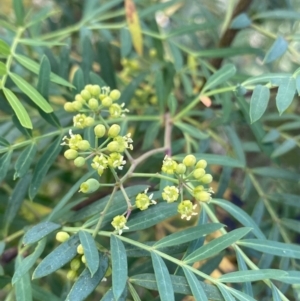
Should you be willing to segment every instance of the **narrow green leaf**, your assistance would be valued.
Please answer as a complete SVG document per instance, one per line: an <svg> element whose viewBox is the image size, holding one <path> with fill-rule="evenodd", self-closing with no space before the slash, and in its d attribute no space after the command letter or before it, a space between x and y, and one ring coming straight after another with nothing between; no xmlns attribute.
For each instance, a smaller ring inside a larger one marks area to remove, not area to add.
<svg viewBox="0 0 300 301"><path fill-rule="evenodd" d="M29 116L27 112L21 103L13 92L8 89L4 88L3 87L3 91L4 93L6 98L10 104L16 115L22 126L26 128L32 129L33 127Z"/></svg>
<svg viewBox="0 0 300 301"><path fill-rule="evenodd" d="M168 107L172 116L174 116L176 112L178 106L178 102L173 93L171 93L168 98Z"/></svg>
<svg viewBox="0 0 300 301"><path fill-rule="evenodd" d="M122 28L120 31L120 35L121 53L121 57L123 58L127 57L130 53L132 49L132 40L129 32L127 28Z"/></svg>
<svg viewBox="0 0 300 301"><path fill-rule="evenodd" d="M113 294L115 299L118 300L119 298L122 294L125 288L127 280L128 274L127 260L126 251L124 246L121 240L114 235L111 235L110 242L111 257L112 267L112 282Z"/></svg>
<svg viewBox="0 0 300 301"><path fill-rule="evenodd" d="M262 269L258 270L253 270L237 271L224 274L219 278L217 279L221 282L235 283L259 281L260 280L268 279L272 279L281 280L279 279L283 277L288 274L284 271L273 269Z"/></svg>
<svg viewBox="0 0 300 301"><path fill-rule="evenodd" d="M156 249L165 247L169 246L173 246L185 243L199 238L200 237L205 236L218 230L225 226L224 225L219 223L212 223L208 224L205 224L189 228L172 234L161 239L153 245Z"/></svg>
<svg viewBox="0 0 300 301"><path fill-rule="evenodd" d="M10 166L12 154L14 152L10 151L1 156L0 161L0 167L1 165L0 172L0 182L5 179L6 176Z"/></svg>
<svg viewBox="0 0 300 301"><path fill-rule="evenodd" d="M54 222L42 222L34 226L26 232L23 238L23 243L24 245L36 243L37 242L54 231L62 227L61 226L61 225L53 223Z"/></svg>
<svg viewBox="0 0 300 301"><path fill-rule="evenodd" d="M242 292L232 288L228 287L228 289L231 293L232 294L239 300L242 301L258 301L256 300L252 297Z"/></svg>
<svg viewBox="0 0 300 301"><path fill-rule="evenodd" d="M103 255L99 253L98 255L97 253L98 259L98 261L100 264L97 269L94 275L92 277L88 268L85 268L76 281L72 287L68 295L65 300L66 301L81 301L86 300L86 299L96 288L104 276L108 267L108 257Z"/></svg>
<svg viewBox="0 0 300 301"><path fill-rule="evenodd" d="M246 28L251 25L252 22L251 19L249 19L248 15L244 13L240 14L233 19L231 24L230 27L232 29L241 29Z"/></svg>
<svg viewBox="0 0 300 301"><path fill-rule="evenodd" d="M187 134L190 135L190 136L200 140L206 139L210 136L209 135L202 131L186 123L180 122L175 122L175 126L179 128L182 132Z"/></svg>
<svg viewBox="0 0 300 301"><path fill-rule="evenodd" d="M96 273L98 269L100 264L98 250L94 239L91 235L91 234L85 231L79 231L79 235L80 241L83 247L84 253L86 260L86 264L91 274L91 277L93 277L95 273Z"/></svg>
<svg viewBox="0 0 300 301"><path fill-rule="evenodd" d="M16 282L22 278L25 273L29 272L29 271L33 266L36 262L44 250L46 245L46 239L43 239L39 241L33 253L23 259L22 264L18 266L14 273L12 280L12 284L16 283Z"/></svg>
<svg viewBox="0 0 300 301"><path fill-rule="evenodd" d="M11 55L10 54L10 46L4 41L0 39L0 55L7 56Z"/></svg>
<svg viewBox="0 0 300 301"><path fill-rule="evenodd" d="M283 206L292 206L298 208L300 208L299 195L290 194L286 193L273 193L268 196L271 201L277 202L283 204L285 205Z"/></svg>
<svg viewBox="0 0 300 301"><path fill-rule="evenodd" d="M36 74L39 74L40 66L38 63L32 60L25 56L19 54L14 56L17 61L23 66L32 72ZM50 76L50 80L53 82L58 84L64 86L71 88L75 88L74 86L64 79L57 75L52 72L51 72Z"/></svg>
<svg viewBox="0 0 300 301"><path fill-rule="evenodd" d="M232 203L222 199L217 199L213 198L211 202L211 203L215 204L219 206L229 213L230 213L232 217L239 221L243 226L252 228L252 232L256 237L261 239L265 239L265 236L256 223L245 211Z"/></svg>
<svg viewBox="0 0 300 301"><path fill-rule="evenodd" d="M47 101L49 92L49 87L51 68L50 63L48 58L44 55L42 58L42 59L39 72L37 88L38 91Z"/></svg>
<svg viewBox="0 0 300 301"><path fill-rule="evenodd" d="M160 298L161 301L173 301L175 300L174 296L174 292L169 272L162 258L154 252L151 252L151 256L155 275L155 277Z"/></svg>
<svg viewBox="0 0 300 301"><path fill-rule="evenodd" d="M216 283L224 299L224 301L236 301L236 299L232 296L230 292L228 291L227 286L217 283Z"/></svg>
<svg viewBox="0 0 300 301"><path fill-rule="evenodd" d="M2 62L0 62L0 76L2 76L6 74L7 72L6 65Z"/></svg>
<svg viewBox="0 0 300 301"><path fill-rule="evenodd" d="M77 254L77 248L79 244L79 238L77 234L76 234L61 244L49 254L45 257L37 267L34 272L32 278L35 279L43 277L48 275L54 272L63 266L74 258Z"/></svg>
<svg viewBox="0 0 300 301"><path fill-rule="evenodd" d="M191 289L193 295L196 301L208 301L207 294L206 296L205 292L200 284L199 286L199 281L196 277L191 271L184 267L182 267L183 270L188 283Z"/></svg>
<svg viewBox="0 0 300 301"><path fill-rule="evenodd" d="M272 283L271 284L272 293L273 301L280 301L282 300L280 296L279 291L276 286Z"/></svg>
<svg viewBox="0 0 300 301"><path fill-rule="evenodd" d="M282 218L281 220L280 218L280 223L286 227L287 228L298 233L300 233L300 221L288 218Z"/></svg>
<svg viewBox="0 0 300 301"><path fill-rule="evenodd" d="M29 39L23 38L18 40L20 44L34 46L40 47L43 46L53 47L54 46L63 46L67 44L57 41L45 41L37 39Z"/></svg>
<svg viewBox="0 0 300 301"><path fill-rule="evenodd" d="M274 85L278 85L284 80L287 78L289 78L293 75L292 74L286 73L264 73L264 74L252 77L251 77L245 81L240 85L245 86L249 86L259 84L264 84L271 83Z"/></svg>
<svg viewBox="0 0 300 301"><path fill-rule="evenodd" d="M283 276L280 280L281 282L291 284L299 284L300 275L300 271L296 271L292 270L294 271L286 271L287 273L287 275Z"/></svg>
<svg viewBox="0 0 300 301"><path fill-rule="evenodd" d="M280 136L280 132L276 129L271 129L264 137L262 141L262 142L266 143L270 143L276 141Z"/></svg>
<svg viewBox="0 0 300 301"><path fill-rule="evenodd" d="M111 89L113 89L117 88L116 82L115 69L112 61L110 49L109 50L110 45L106 42L98 42L96 45L97 52L95 53L97 54L96 59L99 63L101 67L101 76Z"/></svg>
<svg viewBox="0 0 300 301"><path fill-rule="evenodd" d="M257 14L252 17L253 20L262 19L274 19L293 20L298 21L300 18L300 13L297 12L292 10L276 9L268 10Z"/></svg>
<svg viewBox="0 0 300 301"><path fill-rule="evenodd" d="M238 270L243 271L248 271L248 268L241 251L240 249L236 249L236 257L238 265ZM251 296L253 296L253 290L252 285L250 281L246 281L241 285L243 286L242 291Z"/></svg>
<svg viewBox="0 0 300 301"><path fill-rule="evenodd" d="M153 147L153 143L157 137L161 129L161 125L160 122L152 122L147 128L145 132L144 137L142 148L142 150L145 150L150 148Z"/></svg>
<svg viewBox="0 0 300 301"><path fill-rule="evenodd" d="M226 248L235 243L251 231L251 228L243 227L245 228L242 228L236 229L226 234L211 241L197 250L192 253L185 258L184 262L189 264L198 261L211 257L217 254Z"/></svg>
<svg viewBox="0 0 300 301"><path fill-rule="evenodd" d="M202 92L209 90L221 84L222 84L228 80L233 76L235 75L236 71L236 69L234 65L232 64L228 64L226 65L225 65L220 69L213 74L213 75L209 77L204 87L203 88Z"/></svg>
<svg viewBox="0 0 300 301"><path fill-rule="evenodd" d="M271 157L274 158L281 156L287 153L291 150L295 148L297 145L296 141L293 139L287 139L272 152Z"/></svg>
<svg viewBox="0 0 300 301"><path fill-rule="evenodd" d="M275 241L258 239L245 239L238 242L239 245L259 251L265 253L283 257L294 258L300 259L300 246L293 244L279 242Z"/></svg>
<svg viewBox="0 0 300 301"><path fill-rule="evenodd" d="M294 77L290 77L283 80L281 84L279 86L278 91L276 97L276 105L280 115L289 107L293 100L295 94L296 86L295 78Z"/></svg>
<svg viewBox="0 0 300 301"><path fill-rule="evenodd" d="M166 34L167 38L169 39L174 37L181 36L185 34L196 33L194 32L206 30L213 28L216 25L212 22L204 22L206 23L196 24L185 24L185 26L180 26L174 30L173 30Z"/></svg>
<svg viewBox="0 0 300 301"><path fill-rule="evenodd" d="M112 288L110 288L103 297L100 301L115 301L114 296ZM126 301L127 299L128 292L127 287L128 286L126 286L122 294L118 300L119 301Z"/></svg>
<svg viewBox="0 0 300 301"><path fill-rule="evenodd" d="M151 290L158 290L156 279L154 274L141 274L133 276L129 279L131 283L144 287ZM186 295L193 295L188 284L185 277L181 276L170 275L171 280L173 288L175 293ZM199 285L201 285L206 295L209 300L220 301L224 301L218 289L213 285L207 284L203 282L198 280Z"/></svg>
<svg viewBox="0 0 300 301"><path fill-rule="evenodd" d="M267 64L274 61L275 60L282 56L286 51L288 47L288 43L283 37L279 36L274 42L266 54L265 58L264 59L264 63Z"/></svg>
<svg viewBox="0 0 300 301"><path fill-rule="evenodd" d="M261 176L266 177L274 178L278 180L278 179L282 179L290 181L297 182L300 180L300 175L291 171L284 169L272 167L260 167L252 169L253 173L254 173Z"/></svg>
<svg viewBox="0 0 300 301"><path fill-rule="evenodd" d="M141 300L138 294L133 285L129 282L128 283L128 287L131 295L134 301L141 301Z"/></svg>
<svg viewBox="0 0 300 301"><path fill-rule="evenodd" d="M165 102L165 83L162 70L160 70L160 69L156 71L155 76L155 83L154 83L156 94L157 99L160 111L161 112L165 111L164 110Z"/></svg>
<svg viewBox="0 0 300 301"><path fill-rule="evenodd" d="M253 123L258 120L259 120L266 110L269 101L270 95L270 91L266 86L258 85L257 85L254 90L250 101L250 115L251 123Z"/></svg>
<svg viewBox="0 0 300 301"><path fill-rule="evenodd" d="M98 85L101 87L106 86L108 86L106 82L97 74L91 71L89 75L90 76L91 84Z"/></svg>
<svg viewBox="0 0 300 301"><path fill-rule="evenodd" d="M23 78L16 74L10 72L9 76L22 92L23 92L39 107L44 111L47 113L49 113L53 111L52 107L49 104L45 98L33 87L23 79Z"/></svg>
<svg viewBox="0 0 300 301"><path fill-rule="evenodd" d="M5 226L6 230L7 230L11 222L13 221L17 214L20 207L21 207L22 203L24 200L27 193L27 191L31 181L31 174L27 174L27 175L20 179L14 188L13 192L9 199L7 207L5 213L4 222L5 220Z"/></svg>
<svg viewBox="0 0 300 301"><path fill-rule="evenodd" d="M14 286L15 288L15 293L16 301L32 301L32 291L30 277L28 272L26 272L17 282L16 281ZM16 266L17 270L23 263L23 260L20 255L19 257L18 255L16 262Z"/></svg>
<svg viewBox="0 0 300 301"><path fill-rule="evenodd" d="M15 169L14 180L18 178L18 177L22 178L28 171L31 165L31 164L35 158L37 150L37 146L35 143L31 143L33 144L28 145L21 153L18 158L15 164Z"/></svg>
<svg viewBox="0 0 300 301"><path fill-rule="evenodd" d="M244 166L244 164L233 158L226 156L210 154L204 154L206 153L201 154L197 153L192 154L197 158L197 160L203 159L207 161L209 165L210 164L213 165L218 165L232 167L243 168ZM173 156L174 159L181 160L187 155L185 154L181 154Z"/></svg>
<svg viewBox="0 0 300 301"><path fill-rule="evenodd" d="M29 189L29 195L30 199L33 199L37 193L40 186L41 186L42 182L48 171L56 159L62 147L61 144L61 137L58 137L49 147L43 154L39 160L38 160L37 164L33 173L33 177L32 182Z"/></svg>
<svg viewBox="0 0 300 301"><path fill-rule="evenodd" d="M165 202L163 202L150 207L146 211L138 212L138 214L132 214L131 217L128 222L127 225L130 229L124 231L124 232L142 230L150 227L168 218L177 214L177 208L178 204L174 203L169 204Z"/></svg>
<svg viewBox="0 0 300 301"><path fill-rule="evenodd" d="M25 13L24 9L23 2L22 0L13 0L13 7L17 22L17 25L22 26L24 22Z"/></svg>

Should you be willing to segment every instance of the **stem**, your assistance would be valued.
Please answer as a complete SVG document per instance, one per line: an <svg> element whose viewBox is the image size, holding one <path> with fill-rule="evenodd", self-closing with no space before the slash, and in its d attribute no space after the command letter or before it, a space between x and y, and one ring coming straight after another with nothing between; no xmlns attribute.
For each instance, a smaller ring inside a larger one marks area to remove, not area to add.
<svg viewBox="0 0 300 301"><path fill-rule="evenodd" d="M19 27L16 33L16 35L11 46L11 50L10 48L11 53L8 57L7 61L6 62L6 68L7 72L4 76L3 74L2 81L1 81L2 83L1 87L2 89L5 85L8 75L9 72L12 64L13 58L15 54L15 51L18 45L20 39L22 35L25 30L25 28L21 27Z"/></svg>
<svg viewBox="0 0 300 301"><path fill-rule="evenodd" d="M102 212L101 211L100 216L96 226L94 230L93 231L92 236L95 238L101 227L101 225L105 216L105 215L109 208L113 199L114 194L115 194L118 189L117 186L114 186L114 188L106 205Z"/></svg>
<svg viewBox="0 0 300 301"><path fill-rule="evenodd" d="M26 232L24 230L20 230L16 232L11 235L6 237L5 239L4 237L4 242L7 243L8 243L21 236Z"/></svg>

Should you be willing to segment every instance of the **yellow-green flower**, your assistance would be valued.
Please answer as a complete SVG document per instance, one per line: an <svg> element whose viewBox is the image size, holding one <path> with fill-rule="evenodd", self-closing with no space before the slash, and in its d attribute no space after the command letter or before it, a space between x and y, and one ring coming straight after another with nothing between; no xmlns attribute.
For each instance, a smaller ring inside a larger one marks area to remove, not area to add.
<svg viewBox="0 0 300 301"><path fill-rule="evenodd" d="M174 174L175 169L176 171L177 165L178 165L176 161L174 161L171 157L165 156L164 160L163 161L162 171L168 174Z"/></svg>
<svg viewBox="0 0 300 301"><path fill-rule="evenodd" d="M78 114L73 117L73 122L75 127L79 128L83 129L82 128L86 127L86 120L87 116L84 114Z"/></svg>
<svg viewBox="0 0 300 301"><path fill-rule="evenodd" d="M110 154L108 158L108 165L113 168L119 168L117 169L122 170L124 165L126 164L126 160L123 160L124 157L119 153L115 152L114 152Z"/></svg>
<svg viewBox="0 0 300 301"><path fill-rule="evenodd" d="M104 155L102 154L94 157L92 164L91 162L91 167L97 171L100 176L102 175L104 170L106 169L108 165L108 161Z"/></svg>
<svg viewBox="0 0 300 301"><path fill-rule="evenodd" d="M148 209L149 206L153 204L156 204L156 201L152 200L153 194L152 194L149 196L146 194L148 190L147 188L144 192L145 193L139 193L136 197L136 201L135 203L138 209L139 208L140 210L144 210Z"/></svg>
<svg viewBox="0 0 300 301"><path fill-rule="evenodd" d="M82 135L76 134L75 136L72 132L72 130L69 130L69 132L70 138L69 138L66 136L63 137L61 145L65 145L69 146L70 149L77 150L79 149L78 144L83 140L81 136Z"/></svg>
<svg viewBox="0 0 300 301"><path fill-rule="evenodd" d="M179 189L177 187L173 186L166 186L163 191L162 194L162 198L165 200L169 203L176 202L179 196Z"/></svg>
<svg viewBox="0 0 300 301"><path fill-rule="evenodd" d="M189 200L183 200L178 206L178 210L177 210L181 215L181 219L183 219L190 220L193 215L197 215L197 211L196 213L195 210L197 206L197 204L193 205L193 203Z"/></svg>
<svg viewBox="0 0 300 301"><path fill-rule="evenodd" d="M118 234L121 235L124 229L129 229L126 225L127 220L123 215L119 215L115 217L114 217L112 222L111 223L113 227L114 227L117 232L118 230Z"/></svg>
<svg viewBox="0 0 300 301"><path fill-rule="evenodd" d="M133 150L133 144L132 146L133 140L131 138L131 133L129 133L124 136L118 136L114 137L114 141L118 142L119 145L118 152L124 152L126 148L127 149Z"/></svg>

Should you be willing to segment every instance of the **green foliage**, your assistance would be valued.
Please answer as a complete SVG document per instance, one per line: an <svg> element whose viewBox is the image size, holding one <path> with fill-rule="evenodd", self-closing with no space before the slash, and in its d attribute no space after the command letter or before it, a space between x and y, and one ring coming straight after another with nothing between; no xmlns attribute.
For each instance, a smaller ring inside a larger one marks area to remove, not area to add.
<svg viewBox="0 0 300 301"><path fill-rule="evenodd" d="M43 8L33 1L1 1L0 32L0 287L3 300L32 301L135 300L182 300L189 296L198 301L271 300L298 300L300 295L299 247L300 141L299 129L300 57L298 49L300 9L298 1L269 5L255 1L247 8L244 1L200 1L120 0L54 1Z"/></svg>

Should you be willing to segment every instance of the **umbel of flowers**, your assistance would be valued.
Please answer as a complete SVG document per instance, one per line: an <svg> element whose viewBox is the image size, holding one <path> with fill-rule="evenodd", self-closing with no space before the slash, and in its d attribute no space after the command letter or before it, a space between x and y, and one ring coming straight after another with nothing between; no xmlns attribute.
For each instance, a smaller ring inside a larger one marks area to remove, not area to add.
<svg viewBox="0 0 300 301"><path fill-rule="evenodd" d="M193 204L191 200L183 198L186 193L199 202L209 202L211 199L211 195L213 192L212 188L204 186L211 183L213 179L211 174L206 173L205 169L207 166L207 162L202 159L198 161L194 155L188 155L179 163L168 156L165 156L162 167L162 171L167 174L175 176L178 180L178 186L166 186L162 193L162 198L169 203L177 201L180 195L180 202L178 206L178 211L181 215L182 219L190 220L192 216L197 214L195 211L197 207L197 203Z"/></svg>
<svg viewBox="0 0 300 301"><path fill-rule="evenodd" d="M119 105L117 101L122 94L117 90L110 91L109 87L101 87L97 85L87 85L80 93L76 95L74 102L67 102L64 107L67 112L77 112L73 119L74 127L80 129L93 126L93 130L95 138L95 146L91 146L88 140L86 140L79 134L74 134L71 129L68 136L64 136L62 145L66 145L69 149L65 151L64 155L67 160L74 160L75 166L80 167L84 166L88 159L93 159L88 161L92 168L97 171L100 177L108 168L115 174L116 170L122 170L127 161L124 158L124 153L128 150L133 150L133 141L130 134L120 135L121 131L121 126L115 123L109 126L103 117L112 118L124 116L124 113L129 111L123 105ZM199 202L209 202L211 199L212 189L206 186L212 182L212 176L206 172L207 161L203 160L197 161L195 155L187 155L180 163L168 156L163 159L161 171L174 180L174 176L176 185L163 187L162 195L162 199L168 203L172 203L179 200L178 209L182 219L190 220L196 213L197 203L191 201L192 198ZM152 205L156 204L152 193L148 194L148 188L145 191L138 194L135 199L135 203L122 215L115 216L111 224L119 235L128 228L126 223L132 209L146 210ZM85 193L94 193L100 186L99 180L91 178L80 184L80 192ZM101 141L100 146L98 142Z"/></svg>

